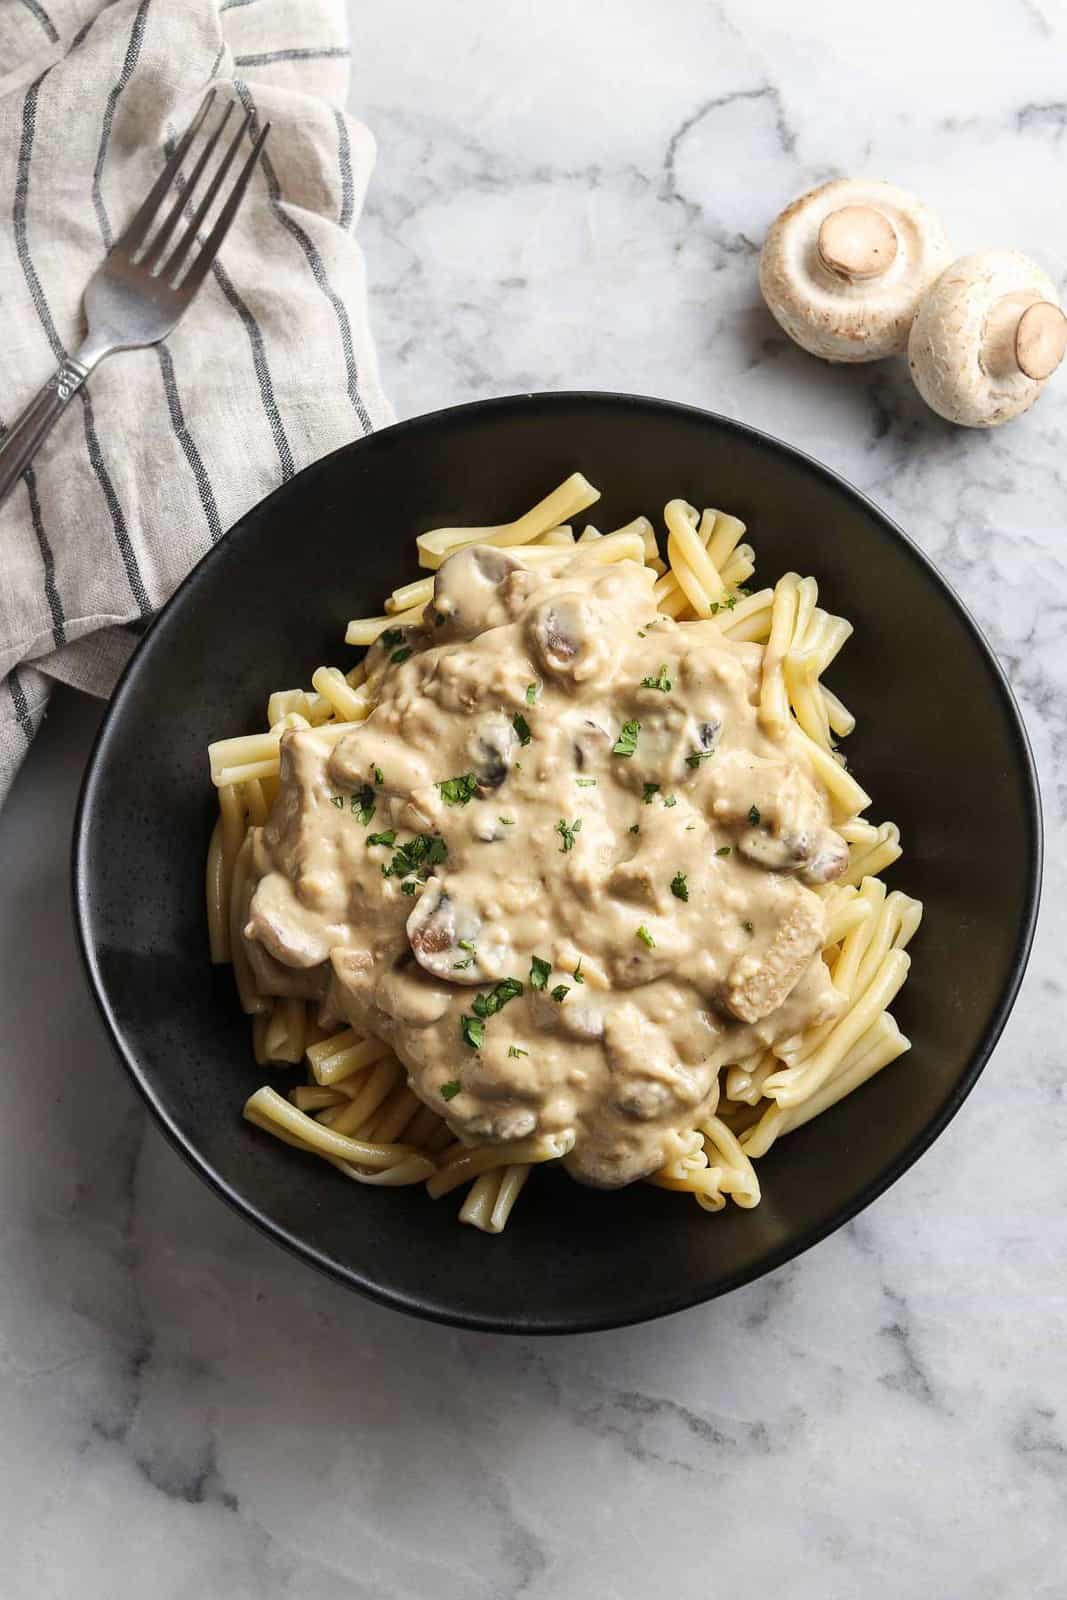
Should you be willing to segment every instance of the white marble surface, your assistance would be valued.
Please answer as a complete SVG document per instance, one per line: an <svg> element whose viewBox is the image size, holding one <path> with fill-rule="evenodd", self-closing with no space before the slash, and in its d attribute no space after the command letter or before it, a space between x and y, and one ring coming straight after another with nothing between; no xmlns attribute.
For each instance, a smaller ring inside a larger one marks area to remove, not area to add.
<svg viewBox="0 0 1067 1600"><path fill-rule="evenodd" d="M462 7L394 0L386 7L355 6L355 103L378 132L382 154L365 229L385 376L400 414L525 387L603 386L674 396L739 415L811 450L874 494L938 560L986 626L1020 694L1042 772L1049 840L1045 911L1022 1001L975 1093L932 1152L857 1222L778 1274L710 1307L632 1331L529 1345L423 1326L358 1300L269 1245L206 1191L162 1142L109 1055L77 969L66 899L66 848L75 787L96 713L62 696L0 822L0 1047L7 1088L0 1130L0 1590L6 1600L275 1600L583 1600L773 1594L793 1600L1049 1600L1066 1595L1067 1357L1063 946L1067 777L1067 571L1063 531L1067 380L1026 420L989 437L955 433L922 410L900 366L832 372L788 348L758 304L753 246L782 202L824 174L862 169L915 187L940 208L961 250L994 243L1032 251L1063 285L1067 270L1065 13L1053 0L898 0L881 21L854 0L640 0L470 0Z"/></svg>

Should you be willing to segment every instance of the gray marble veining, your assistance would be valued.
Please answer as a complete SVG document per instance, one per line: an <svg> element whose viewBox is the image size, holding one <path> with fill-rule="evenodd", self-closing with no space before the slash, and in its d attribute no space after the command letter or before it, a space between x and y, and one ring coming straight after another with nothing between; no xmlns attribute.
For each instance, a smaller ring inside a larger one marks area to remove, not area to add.
<svg viewBox="0 0 1067 1600"><path fill-rule="evenodd" d="M845 371L816 364L790 347L759 303L754 260L768 218L800 188L837 172L865 171L912 186L939 208L960 250L1001 243L1028 251L1067 286L1066 113L1061 80L1067 17L1052 0L896 4L891 19L847 2L586 0L477 0L462 9L399 0L372 16L354 3L355 103L379 135L380 162L363 231L385 378L400 415L523 388L607 387L661 394L739 415L809 450L874 495L935 558L990 634L1024 708L1042 775L1049 843L1042 927L1022 999L985 1076L945 1135L893 1191L814 1252L724 1301L644 1329L532 1345L422 1326L355 1299L264 1242L189 1173L150 1126L105 1047L76 962L67 904L65 839L95 710L61 696L0 822L0 1028L7 1092L0 1130L0 1501L5 1599L197 1600L594 1600L772 1593L798 1600L1062 1600L1067 1509L1067 1097L1064 1092L1065 830L1067 826L1067 546L1064 539L1067 380L1021 423L989 436L956 432L924 410L899 363Z"/></svg>

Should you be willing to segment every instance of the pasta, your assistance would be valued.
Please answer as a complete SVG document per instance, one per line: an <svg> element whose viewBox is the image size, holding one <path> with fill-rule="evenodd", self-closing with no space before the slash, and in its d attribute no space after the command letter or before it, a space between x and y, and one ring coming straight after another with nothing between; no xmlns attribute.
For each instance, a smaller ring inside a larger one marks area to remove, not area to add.
<svg viewBox="0 0 1067 1600"><path fill-rule="evenodd" d="M754 1163L785 1137L854 1091L911 1047L887 1010L909 972L908 946L920 922L922 905L899 891L888 893L880 876L902 853L894 823L871 824L861 815L872 802L837 752L837 741L853 730L854 717L821 679L852 632L850 623L819 608L816 580L787 572L772 589L746 589L756 561L741 521L726 513L671 500L664 510L667 562L661 560L652 523L642 516L609 533L573 522L600 498L597 490L577 472L517 521L486 528L442 528L417 537L420 564L432 574L402 585L386 599L382 615L350 621L345 642L363 647L420 624L434 597L434 575L449 556L476 543L512 551L525 567L554 569L580 552L598 568L629 561L647 569L658 610L677 621L701 619L728 640L762 647L757 716L769 735L800 739L847 857L843 873L816 888L825 912L824 970L846 1005L841 1013L721 1068L714 1092L671 1160L647 1181L690 1196L705 1210L758 1205L761 1190ZM266 824L278 788L280 743L288 730L318 728L325 739L340 741L373 712L373 680L361 664L347 672L332 664L317 667L307 688L278 690L268 698L265 732L218 740L209 747L209 766L220 804L205 867L211 961L232 963L240 1005L252 1020L254 1057L260 1066L306 1067L307 1081L281 1093L269 1086L254 1091L243 1109L248 1121L299 1150L326 1160L351 1181L383 1187L424 1184L431 1199L465 1188L459 1219L487 1233L501 1232L534 1166L566 1157L574 1139L552 1134L473 1144L456 1141L446 1121L412 1091L405 1068L388 1044L356 1032L294 979L290 989L251 959L243 933L250 909L250 854L255 833ZM593 963L577 981L605 985L606 977Z"/></svg>

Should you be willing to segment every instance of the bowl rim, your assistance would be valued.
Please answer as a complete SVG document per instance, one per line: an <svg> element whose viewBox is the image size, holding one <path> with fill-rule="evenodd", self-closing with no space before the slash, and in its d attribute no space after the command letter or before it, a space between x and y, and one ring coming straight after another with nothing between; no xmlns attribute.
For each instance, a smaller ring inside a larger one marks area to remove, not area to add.
<svg viewBox="0 0 1067 1600"><path fill-rule="evenodd" d="M885 1192L931 1147L960 1109L990 1058L1014 1006L1031 954L1040 903L1044 849L1044 830L1039 782L1029 737L1017 702L1001 664L974 617L933 562L891 516L843 476L803 450L738 419L689 404L612 390L528 391L440 408L360 437L311 462L248 509L200 559L153 618L119 678L94 739L81 784L73 822L70 872L71 896L80 957L95 1004L117 1056L171 1146L228 1205L282 1247L336 1281L392 1309L452 1327L525 1336L598 1332L652 1321L714 1300L781 1267L835 1232ZM95 953L89 875L89 839L97 792L110 745L157 628L213 566L233 533L296 485L338 458L375 448L376 440L437 428L454 419L529 412L563 403L615 407L621 411L642 409L705 423L754 443L830 484L891 536L960 615L989 670L1013 735L1030 828L1025 906L1008 976L976 1050L939 1113L928 1121L903 1150L824 1221L814 1225L755 1264L730 1273L709 1290L684 1290L629 1313L530 1319L520 1307L504 1315L472 1313L424 1302L415 1294L384 1287L366 1273L340 1263L271 1218L224 1177L180 1129L155 1092L152 1073L142 1067L115 1017Z"/></svg>

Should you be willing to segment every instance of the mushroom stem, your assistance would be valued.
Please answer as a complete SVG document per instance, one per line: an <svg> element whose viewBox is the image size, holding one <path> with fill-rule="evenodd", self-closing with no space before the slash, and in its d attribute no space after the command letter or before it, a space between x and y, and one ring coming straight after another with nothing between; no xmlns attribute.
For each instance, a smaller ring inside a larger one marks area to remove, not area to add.
<svg viewBox="0 0 1067 1600"><path fill-rule="evenodd" d="M989 310L982 335L980 360L983 370L995 379L1007 379L1021 372L1032 379L1042 381L1055 371L1067 348L1067 319L1058 307L1047 301L1034 299L1033 290L1020 290L1002 296Z"/></svg>
<svg viewBox="0 0 1067 1600"><path fill-rule="evenodd" d="M849 205L830 212L822 221L817 238L818 255L823 266L835 276L849 282L864 282L882 276L892 264L898 253L898 238L892 223L885 214L871 206Z"/></svg>
<svg viewBox="0 0 1067 1600"><path fill-rule="evenodd" d="M1017 323L1014 352L1018 366L1027 376L1036 381L1044 381L1057 369L1067 351L1067 317L1059 307L1047 301L1037 301L1025 310Z"/></svg>

